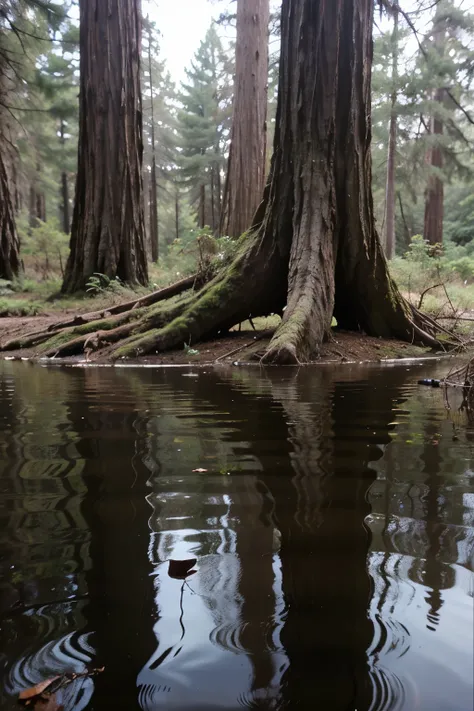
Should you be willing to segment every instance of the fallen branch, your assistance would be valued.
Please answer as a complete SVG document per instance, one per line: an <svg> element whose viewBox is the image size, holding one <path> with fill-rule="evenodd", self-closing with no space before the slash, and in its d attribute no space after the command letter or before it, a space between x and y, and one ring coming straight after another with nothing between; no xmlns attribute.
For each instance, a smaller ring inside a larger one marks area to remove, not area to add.
<svg viewBox="0 0 474 711"><path fill-rule="evenodd" d="M114 327L109 333L109 337L113 339L117 328L131 321L133 317L127 318L127 314L168 299L183 293L198 286L199 288L210 278L210 274L195 274L169 286L147 295L109 308L76 316L68 321L58 322L49 325L45 330L29 332L19 339L13 339L1 346L4 351L26 348L34 348L47 341L60 331L72 331L77 327L98 322L95 331L103 335L100 325L100 321L111 318L115 321ZM76 343L72 344L73 347L79 344L79 338ZM53 355L54 353L47 353L48 356ZM90 336L89 332L86 337ZM107 339L103 339L105 343Z"/></svg>
<svg viewBox="0 0 474 711"><path fill-rule="evenodd" d="M152 293L117 305L109 308L76 316L68 321L53 323L47 329L50 333L61 329L84 324L114 315L121 314L134 309L151 305L178 295L190 289L201 286L208 280L203 278L202 274L194 274L190 276Z"/></svg>
<svg viewBox="0 0 474 711"><path fill-rule="evenodd" d="M223 359L231 356L239 352L252 345L257 341L260 340L269 334L265 332L256 337L250 342L240 346L237 348L220 356L213 361L217 362Z"/></svg>
<svg viewBox="0 0 474 711"><path fill-rule="evenodd" d="M427 288L421 293L417 308L419 310L421 309L424 297L428 292L444 285L443 283L438 283Z"/></svg>

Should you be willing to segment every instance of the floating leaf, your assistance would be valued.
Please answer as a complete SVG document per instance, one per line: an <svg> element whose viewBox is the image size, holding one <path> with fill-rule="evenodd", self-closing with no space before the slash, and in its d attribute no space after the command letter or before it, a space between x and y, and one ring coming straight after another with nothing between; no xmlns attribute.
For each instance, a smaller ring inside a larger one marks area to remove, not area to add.
<svg viewBox="0 0 474 711"><path fill-rule="evenodd" d="M194 474L195 473L204 473L208 471L207 469L203 468L199 468L192 470Z"/></svg>
<svg viewBox="0 0 474 711"><path fill-rule="evenodd" d="M171 578L183 580L187 577L196 573L198 571L192 569L196 563L198 559L179 560L170 560L169 563L168 574Z"/></svg>
<svg viewBox="0 0 474 711"><path fill-rule="evenodd" d="M20 692L19 697L19 701L27 701L42 694L47 691L48 687L54 682L61 677L56 676L55 677L45 680L32 687Z"/></svg>

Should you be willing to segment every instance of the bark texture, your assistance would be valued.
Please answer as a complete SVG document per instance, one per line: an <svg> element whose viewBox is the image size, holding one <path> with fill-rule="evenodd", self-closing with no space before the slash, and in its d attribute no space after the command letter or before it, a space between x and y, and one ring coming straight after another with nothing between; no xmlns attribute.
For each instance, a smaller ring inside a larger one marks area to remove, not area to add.
<svg viewBox="0 0 474 711"><path fill-rule="evenodd" d="M153 262L158 262L159 256L159 239L158 216L157 174L156 153L155 130L154 105L153 77L152 73L151 40L151 27L150 25L148 40L148 63L151 111L151 141L152 157L150 187L149 228L149 236L151 251L151 258Z"/></svg>
<svg viewBox="0 0 474 711"><path fill-rule="evenodd" d="M388 260L392 259L395 253L395 208L396 202L395 179L396 157L397 130L398 126L397 105L398 63L398 10L394 8L393 13L394 26L392 36L392 90L390 99L391 105L389 132L388 158L387 162L385 220L385 254Z"/></svg>
<svg viewBox="0 0 474 711"><path fill-rule="evenodd" d="M262 197L265 183L268 62L268 46L269 0L237 0L236 72L235 77L232 131L220 229L220 233L233 237L239 237L250 226L257 207Z"/></svg>
<svg viewBox="0 0 474 711"><path fill-rule="evenodd" d="M283 0L280 77L274 153L268 182L249 235L243 239L235 259L199 291L169 304L159 304L108 319L95 321L54 336L42 346L46 354L69 354L83 350L92 341L97 349L112 344L114 357L131 357L178 347L210 337L250 317L285 311L262 362L294 365L316 358L335 314L340 327L373 335L439 345L436 336L436 324L421 315L403 299L390 277L375 227L371 189L370 120L373 0Z"/></svg>
<svg viewBox="0 0 474 711"><path fill-rule="evenodd" d="M441 176L444 160L440 138L444 131L443 121L434 109L431 119L430 131L432 144L427 156L427 161L431 173L429 177L425 197L424 238L429 244L441 244L443 240L444 198L444 186ZM442 58L446 37L446 20L442 13L435 18L433 32L433 45L439 56L439 62ZM433 93L434 105L442 105L446 97L444 88L439 88Z"/></svg>
<svg viewBox="0 0 474 711"><path fill-rule="evenodd" d="M7 172L4 158L4 154L0 149L0 278L10 280L19 274L21 265L19 251L20 246L15 223L14 208L11 196Z"/></svg>
<svg viewBox="0 0 474 711"><path fill-rule="evenodd" d="M442 170L444 164L442 149L440 145L436 142L429 151L427 158L432 173L429 178L425 198L424 234L424 238L428 243L433 245L442 243L443 239L444 203L444 184L438 173ZM442 135L444 130L443 123L438 117L434 116L431 121L431 134L438 141L436 137ZM435 96L435 101L441 103L444 101L444 89L437 89Z"/></svg>
<svg viewBox="0 0 474 711"><path fill-rule="evenodd" d="M71 233L71 251L66 270L62 291L73 292L83 288L91 275L96 272L134 284L147 284L147 270L143 206L142 167L142 108L140 82L141 0L80 0L80 43L81 55L79 156L75 203Z"/></svg>

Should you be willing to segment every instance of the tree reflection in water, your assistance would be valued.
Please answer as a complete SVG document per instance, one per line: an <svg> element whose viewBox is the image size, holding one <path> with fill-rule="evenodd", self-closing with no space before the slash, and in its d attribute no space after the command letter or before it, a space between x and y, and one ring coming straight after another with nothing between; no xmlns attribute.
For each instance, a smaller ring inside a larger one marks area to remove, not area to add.
<svg viewBox="0 0 474 711"><path fill-rule="evenodd" d="M219 370L188 378L183 372L124 369L50 370L44 380L32 374L45 370L21 369L22 389L0 391L0 421L9 438L0 439L0 474L8 492L2 552L5 572L14 561L19 569L4 577L3 597L6 606L87 594L85 601L51 604L27 614L8 613L0 634L12 649L5 655L7 691L12 694L48 675L89 664L106 666L104 674L70 690L64 711L83 709L211 711L242 708L382 711L415 709L419 669L426 669L419 653L420 625L444 649L443 615L452 614L447 594L462 591L462 572L469 568L474 544L465 495L471 485L466 474L466 449L446 448L442 436L449 428L441 412L406 385L406 371L348 367L331 369ZM167 576L167 559L198 557L198 573L185 585ZM450 694L456 683L445 669L437 675ZM446 711L446 695L439 703L421 704L419 709ZM457 682L460 711L465 711L466 687ZM24 405L36 396L34 412ZM15 704L5 697L5 709Z"/></svg>

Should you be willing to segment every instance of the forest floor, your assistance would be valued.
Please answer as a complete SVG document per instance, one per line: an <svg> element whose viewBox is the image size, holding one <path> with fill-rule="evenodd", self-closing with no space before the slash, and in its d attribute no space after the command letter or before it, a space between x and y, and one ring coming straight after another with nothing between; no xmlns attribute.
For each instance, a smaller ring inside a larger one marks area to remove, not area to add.
<svg viewBox="0 0 474 711"><path fill-rule="evenodd" d="M101 310L145 294L148 290L134 291L121 287L118 292L104 291L93 296L59 297L60 281L33 283L29 291L0 293L0 348L9 341L37 331L41 331L54 324L84 313ZM258 362L280 320L278 316L255 319L255 331L249 322L241 323L241 331L235 329L223 337L193 346L160 354L140 358L139 362L144 364L171 365L248 362ZM395 340L383 340L359 334L339 331L334 329L328 342L324 344L318 363L339 362L374 362L405 358L418 358L434 355L433 351ZM459 330L459 335L466 341L474 341L474 324L474 311L462 311L467 322L463 331ZM34 358L36 354L33 350L0 352L0 357ZM92 354L90 360L99 363L110 363L110 357L105 350L99 355ZM72 361L85 360L83 357L67 359ZM443 324L452 328L452 320Z"/></svg>
<svg viewBox="0 0 474 711"><path fill-rule="evenodd" d="M142 364L171 365L201 365L217 363L254 363L258 361L272 335L276 324L270 319L256 319L256 331L252 330L249 323L242 324L242 331L234 330L223 337L198 344L194 347L171 351L153 356L145 356L136 361ZM342 362L373 362L396 359L425 357L434 353L429 349L419 347L395 340L384 340L353 333L339 331L335 329L329 341L323 345L321 356L317 363ZM68 312L23 317L5 317L0 319L0 348L8 341L35 331L43 330L64 319ZM6 351L0 357L35 358L34 350ZM98 363L106 363L110 360L105 352L103 356L92 356L91 361ZM65 360L71 362L85 360L82 356Z"/></svg>

